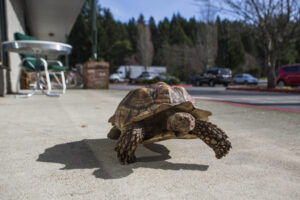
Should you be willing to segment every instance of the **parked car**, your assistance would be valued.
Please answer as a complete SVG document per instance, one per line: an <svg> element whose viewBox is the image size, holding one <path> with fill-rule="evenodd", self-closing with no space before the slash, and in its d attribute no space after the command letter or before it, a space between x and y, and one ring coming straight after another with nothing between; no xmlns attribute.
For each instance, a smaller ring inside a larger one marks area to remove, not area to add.
<svg viewBox="0 0 300 200"><path fill-rule="evenodd" d="M189 81L188 82L189 84L196 85L196 80L201 78L201 74L195 74L194 76L190 77Z"/></svg>
<svg viewBox="0 0 300 200"><path fill-rule="evenodd" d="M137 66L129 65L127 66L119 66L116 72L110 75L110 81L113 82L122 82L129 81L131 84L131 82L135 82L135 79L139 77L141 74L141 73L145 71L145 67L143 66ZM147 72L151 73L155 73L157 75L160 73L165 73L167 72L167 68L163 66L150 66L148 67L147 68Z"/></svg>
<svg viewBox="0 0 300 200"><path fill-rule="evenodd" d="M290 86L295 86L300 85L300 64L294 64L290 65L286 65L282 66L279 68L276 82L279 87L282 87L287 85Z"/></svg>
<svg viewBox="0 0 300 200"><path fill-rule="evenodd" d="M233 81L234 84L250 84L257 85L258 83L258 79L252 76L251 74L244 73L242 74L238 74L234 76Z"/></svg>
<svg viewBox="0 0 300 200"><path fill-rule="evenodd" d="M146 71L142 72L133 82L134 83L141 83L148 82L154 79L157 74L148 72Z"/></svg>
<svg viewBox="0 0 300 200"><path fill-rule="evenodd" d="M230 84L232 80L232 73L230 69L226 68L211 68L202 73L203 74L198 74L192 77L190 80L191 83L196 86L200 86L203 84L207 84L212 87L214 87L216 83L217 84L223 84L224 86L228 86L228 84Z"/></svg>

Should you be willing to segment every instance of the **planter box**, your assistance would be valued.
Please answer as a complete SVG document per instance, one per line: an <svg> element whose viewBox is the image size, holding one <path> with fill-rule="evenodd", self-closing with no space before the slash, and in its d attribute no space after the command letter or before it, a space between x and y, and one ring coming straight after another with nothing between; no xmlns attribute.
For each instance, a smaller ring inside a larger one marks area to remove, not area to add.
<svg viewBox="0 0 300 200"><path fill-rule="evenodd" d="M84 88L89 89L108 89L109 83L109 63L107 62L95 62L87 61L89 62L85 62L83 66L83 78Z"/></svg>

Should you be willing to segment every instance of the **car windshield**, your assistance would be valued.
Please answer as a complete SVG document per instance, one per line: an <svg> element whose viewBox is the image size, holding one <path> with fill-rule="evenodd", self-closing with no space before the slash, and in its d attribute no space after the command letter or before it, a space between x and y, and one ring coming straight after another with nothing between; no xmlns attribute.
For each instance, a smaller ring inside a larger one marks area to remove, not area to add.
<svg viewBox="0 0 300 200"><path fill-rule="evenodd" d="M223 74L231 74L231 70L229 69L220 69L220 73Z"/></svg>
<svg viewBox="0 0 300 200"><path fill-rule="evenodd" d="M253 76L249 74L245 74L244 77L247 78L253 78Z"/></svg>
<svg viewBox="0 0 300 200"><path fill-rule="evenodd" d="M158 75L157 78L162 79L166 79L166 76L164 75Z"/></svg>
<svg viewBox="0 0 300 200"><path fill-rule="evenodd" d="M216 74L214 75L218 74L218 69L209 69L207 72L207 74Z"/></svg>

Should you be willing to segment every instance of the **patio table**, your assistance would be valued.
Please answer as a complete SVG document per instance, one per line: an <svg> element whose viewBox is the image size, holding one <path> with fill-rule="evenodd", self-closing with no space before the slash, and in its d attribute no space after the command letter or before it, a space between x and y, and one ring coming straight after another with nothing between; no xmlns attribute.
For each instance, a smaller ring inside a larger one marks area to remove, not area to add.
<svg viewBox="0 0 300 200"><path fill-rule="evenodd" d="M36 63L35 70L37 77L37 88L34 89L32 93L27 94L17 95L17 97L29 97L35 94L39 88L44 95L48 96L53 97L58 97L59 95L58 93L48 92L46 92L41 84L41 63L40 58L43 56L53 56L66 55L71 53L72 46L63 43L46 41L32 40L20 40L16 41L11 41L3 42L2 45L2 50L5 51L13 52L21 54L33 54L35 55Z"/></svg>

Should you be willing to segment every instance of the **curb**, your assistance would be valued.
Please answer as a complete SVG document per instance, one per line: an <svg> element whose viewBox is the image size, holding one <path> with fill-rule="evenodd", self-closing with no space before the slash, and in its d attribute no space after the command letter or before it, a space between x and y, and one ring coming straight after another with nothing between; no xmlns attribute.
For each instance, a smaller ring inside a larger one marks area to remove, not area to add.
<svg viewBox="0 0 300 200"><path fill-rule="evenodd" d="M250 91L254 91L271 92L275 92L292 93L296 93L300 94L300 89L296 89L292 90L288 89L272 88L256 88L240 87L227 87L226 90L239 90Z"/></svg>

